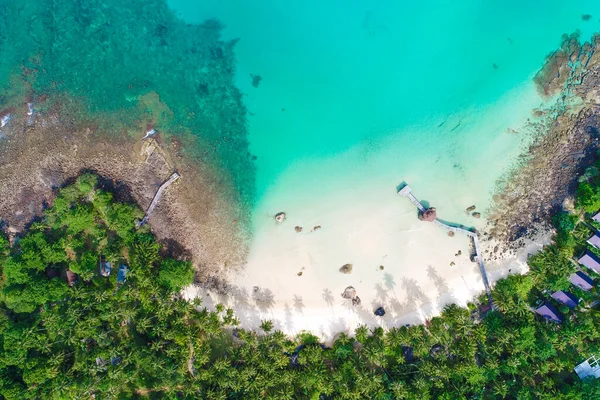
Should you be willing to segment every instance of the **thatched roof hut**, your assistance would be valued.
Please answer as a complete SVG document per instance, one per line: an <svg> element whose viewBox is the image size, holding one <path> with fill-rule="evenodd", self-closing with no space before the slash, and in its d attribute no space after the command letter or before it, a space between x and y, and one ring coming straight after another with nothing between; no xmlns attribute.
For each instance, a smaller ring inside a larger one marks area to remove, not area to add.
<svg viewBox="0 0 600 400"><path fill-rule="evenodd" d="M73 286L77 283L78 279L78 275L68 269L66 271L67 282L69 286Z"/></svg>
<svg viewBox="0 0 600 400"><path fill-rule="evenodd" d="M436 210L433 206L419 213L419 219L423 221L431 222L435 221L437 217Z"/></svg>

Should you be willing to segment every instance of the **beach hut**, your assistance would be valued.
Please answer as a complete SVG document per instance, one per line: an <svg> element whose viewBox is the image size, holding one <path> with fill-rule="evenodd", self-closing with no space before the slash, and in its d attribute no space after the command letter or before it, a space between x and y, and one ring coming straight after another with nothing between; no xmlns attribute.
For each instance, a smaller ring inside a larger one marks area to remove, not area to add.
<svg viewBox="0 0 600 400"><path fill-rule="evenodd" d="M119 267L117 278L117 282L122 284L123 283L124 283L126 279L126 275L128 271L128 267L126 265L122 264Z"/></svg>
<svg viewBox="0 0 600 400"><path fill-rule="evenodd" d="M570 293L562 291L558 291L554 293L550 296L559 302L572 309L576 307L579 302L579 299Z"/></svg>
<svg viewBox="0 0 600 400"><path fill-rule="evenodd" d="M569 279L570 283L576 286L585 291L589 291L594 285L593 286L593 281L589 276L584 273L580 271L578 271L571 275Z"/></svg>
<svg viewBox="0 0 600 400"><path fill-rule="evenodd" d="M574 370L579 377L582 380L588 377L600 378L600 360L595 356L591 357L575 367Z"/></svg>
<svg viewBox="0 0 600 400"><path fill-rule="evenodd" d="M536 309L535 312L543 317L548 320L552 321L556 323L561 323L562 319L559 312L551 305L547 303L544 303L544 304Z"/></svg>
<svg viewBox="0 0 600 400"><path fill-rule="evenodd" d="M100 275L106 277L110 276L112 270L112 266L110 262L102 261L100 263Z"/></svg>
<svg viewBox="0 0 600 400"><path fill-rule="evenodd" d="M597 221L595 222L600 222L600 210L599 212L595 214L592 218L592 220Z"/></svg>
<svg viewBox="0 0 600 400"><path fill-rule="evenodd" d="M592 270L597 273L600 273L600 261L597 256L588 251L586 251L586 252L582 257L578 259L578 263Z"/></svg>
<svg viewBox="0 0 600 400"><path fill-rule="evenodd" d="M73 286L77 283L78 279L78 275L67 269L66 272L67 281L69 286Z"/></svg>
<svg viewBox="0 0 600 400"><path fill-rule="evenodd" d="M595 234L587 240L587 244L588 243L596 248L600 249L600 236L597 234Z"/></svg>

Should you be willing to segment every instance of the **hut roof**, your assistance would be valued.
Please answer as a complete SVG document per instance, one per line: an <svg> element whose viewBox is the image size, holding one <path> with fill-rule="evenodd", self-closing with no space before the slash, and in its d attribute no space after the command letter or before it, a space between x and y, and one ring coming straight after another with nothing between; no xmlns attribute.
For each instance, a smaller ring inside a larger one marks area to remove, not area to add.
<svg viewBox="0 0 600 400"><path fill-rule="evenodd" d="M117 282L120 283L124 283L126 279L126 275L128 271L128 269L127 265L121 264L119 267L117 278Z"/></svg>
<svg viewBox="0 0 600 400"><path fill-rule="evenodd" d="M536 309L535 312L540 315L544 317L544 318L552 321L558 323L562 322L562 319L558 311L551 305L547 303L544 303L544 304Z"/></svg>
<svg viewBox="0 0 600 400"><path fill-rule="evenodd" d="M423 221L432 222L436 220L437 216L436 210L434 207L430 207L419 214L419 218Z"/></svg>
<svg viewBox="0 0 600 400"><path fill-rule="evenodd" d="M592 218L594 220L598 222L600 222L600 210L599 212L595 214Z"/></svg>
<svg viewBox="0 0 600 400"><path fill-rule="evenodd" d="M570 293L568 292L561 291L557 291L551 295L554 299L560 302L570 308L575 308L579 302L579 299Z"/></svg>
<svg viewBox="0 0 600 400"><path fill-rule="evenodd" d="M600 249L600 236L597 235L599 234L595 234L590 238L589 238L587 242L591 245L595 247Z"/></svg>
<svg viewBox="0 0 600 400"><path fill-rule="evenodd" d="M570 276L569 281L574 285L578 287L583 290L588 291L594 286L593 281L589 276L584 273L580 271L576 272Z"/></svg>
<svg viewBox="0 0 600 400"><path fill-rule="evenodd" d="M102 261L100 264L100 274L105 277L111 276L110 275L112 270L112 266L110 262Z"/></svg>
<svg viewBox="0 0 600 400"><path fill-rule="evenodd" d="M67 269L66 271L67 281L69 285L69 286L73 286L77 281L78 279L78 275L75 273Z"/></svg>
<svg viewBox="0 0 600 400"><path fill-rule="evenodd" d="M578 262L588 268L596 272L596 273L600 273L600 260L593 254L588 251L586 251L586 252L582 257L578 259Z"/></svg>

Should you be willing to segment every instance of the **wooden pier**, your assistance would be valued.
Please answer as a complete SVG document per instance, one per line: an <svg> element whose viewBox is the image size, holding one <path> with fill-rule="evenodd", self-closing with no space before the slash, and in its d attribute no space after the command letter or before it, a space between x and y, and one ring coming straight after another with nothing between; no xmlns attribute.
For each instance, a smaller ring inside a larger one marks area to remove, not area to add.
<svg viewBox="0 0 600 400"><path fill-rule="evenodd" d="M483 261L483 255L480 248L477 233L460 227L452 226L436 218L433 222L437 225L450 232L459 233L466 235L472 239L474 245L476 261L479 266L484 286L490 302L493 307L493 300L491 294L491 289ZM427 209L412 193L410 186L404 185L398 192L401 196L406 197L422 212L426 211Z"/></svg>
<svg viewBox="0 0 600 400"><path fill-rule="evenodd" d="M137 226L141 226L145 224L148 220L160 197L165 189L171 184L179 178L179 174L175 171L168 180L162 184L156 193L154 197L150 206L149 206L143 219L137 223Z"/></svg>

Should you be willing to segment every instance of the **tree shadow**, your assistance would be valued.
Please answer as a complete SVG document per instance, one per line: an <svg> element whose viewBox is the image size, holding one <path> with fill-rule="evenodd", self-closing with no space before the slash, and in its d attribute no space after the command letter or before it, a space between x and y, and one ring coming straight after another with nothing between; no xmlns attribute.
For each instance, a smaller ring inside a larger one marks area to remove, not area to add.
<svg viewBox="0 0 600 400"><path fill-rule="evenodd" d="M404 277L401 284L402 288L406 291L407 297L407 305L412 308L417 307L423 304L430 302L429 298L425 294L418 284L416 280L412 278L408 278Z"/></svg>
<svg viewBox="0 0 600 400"><path fill-rule="evenodd" d="M385 274L384 272L384 283L386 287L390 290L393 290L396 284L392 275L391 274L386 272Z"/></svg>
<svg viewBox="0 0 600 400"><path fill-rule="evenodd" d="M230 291L230 296L232 300L232 307L234 310L237 318L239 319L242 326L251 326L256 327L260 325L261 321L260 315L256 311L255 306L250 301L250 296L247 288L243 287L233 286Z"/></svg>
<svg viewBox="0 0 600 400"><path fill-rule="evenodd" d="M454 293L450 292L446 292L446 293L438 297L438 306L441 310L442 309L447 305L452 304L457 304L458 300L454 295Z"/></svg>
<svg viewBox="0 0 600 400"><path fill-rule="evenodd" d="M291 331L293 330L295 326L293 322L293 315L290 306L286 303L284 304L284 308L285 326L286 330Z"/></svg>
<svg viewBox="0 0 600 400"><path fill-rule="evenodd" d="M294 294L293 298L294 302L294 308L297 313L302 315L304 306L302 297L295 294Z"/></svg>
<svg viewBox="0 0 600 400"><path fill-rule="evenodd" d="M427 274L430 280L432 280L436 288L438 293L437 297L438 299L449 291L449 287L445 279L444 280L430 264L427 268Z"/></svg>
<svg viewBox="0 0 600 400"><path fill-rule="evenodd" d="M341 334L342 333L351 334L350 329L346 321L342 318L338 318L330 321L330 334L332 337L330 340L333 344Z"/></svg>
<svg viewBox="0 0 600 400"><path fill-rule="evenodd" d="M377 322L376 317L371 310L367 309L362 305L358 306L352 306L352 309L354 312L359 318L360 322L364 323L370 326L378 325L378 320Z"/></svg>
<svg viewBox="0 0 600 400"><path fill-rule="evenodd" d="M378 282L375 286L376 296L376 300L382 303L386 303L388 298L388 290L383 288L382 284Z"/></svg>
<svg viewBox="0 0 600 400"><path fill-rule="evenodd" d="M333 294L330 289L326 288L323 290L322 297L323 299L329 307L333 306L334 302L334 298Z"/></svg>
<svg viewBox="0 0 600 400"><path fill-rule="evenodd" d="M252 297L258 309L262 312L266 312L270 310L275 304L273 292L269 289L264 289L256 287L252 295Z"/></svg>

